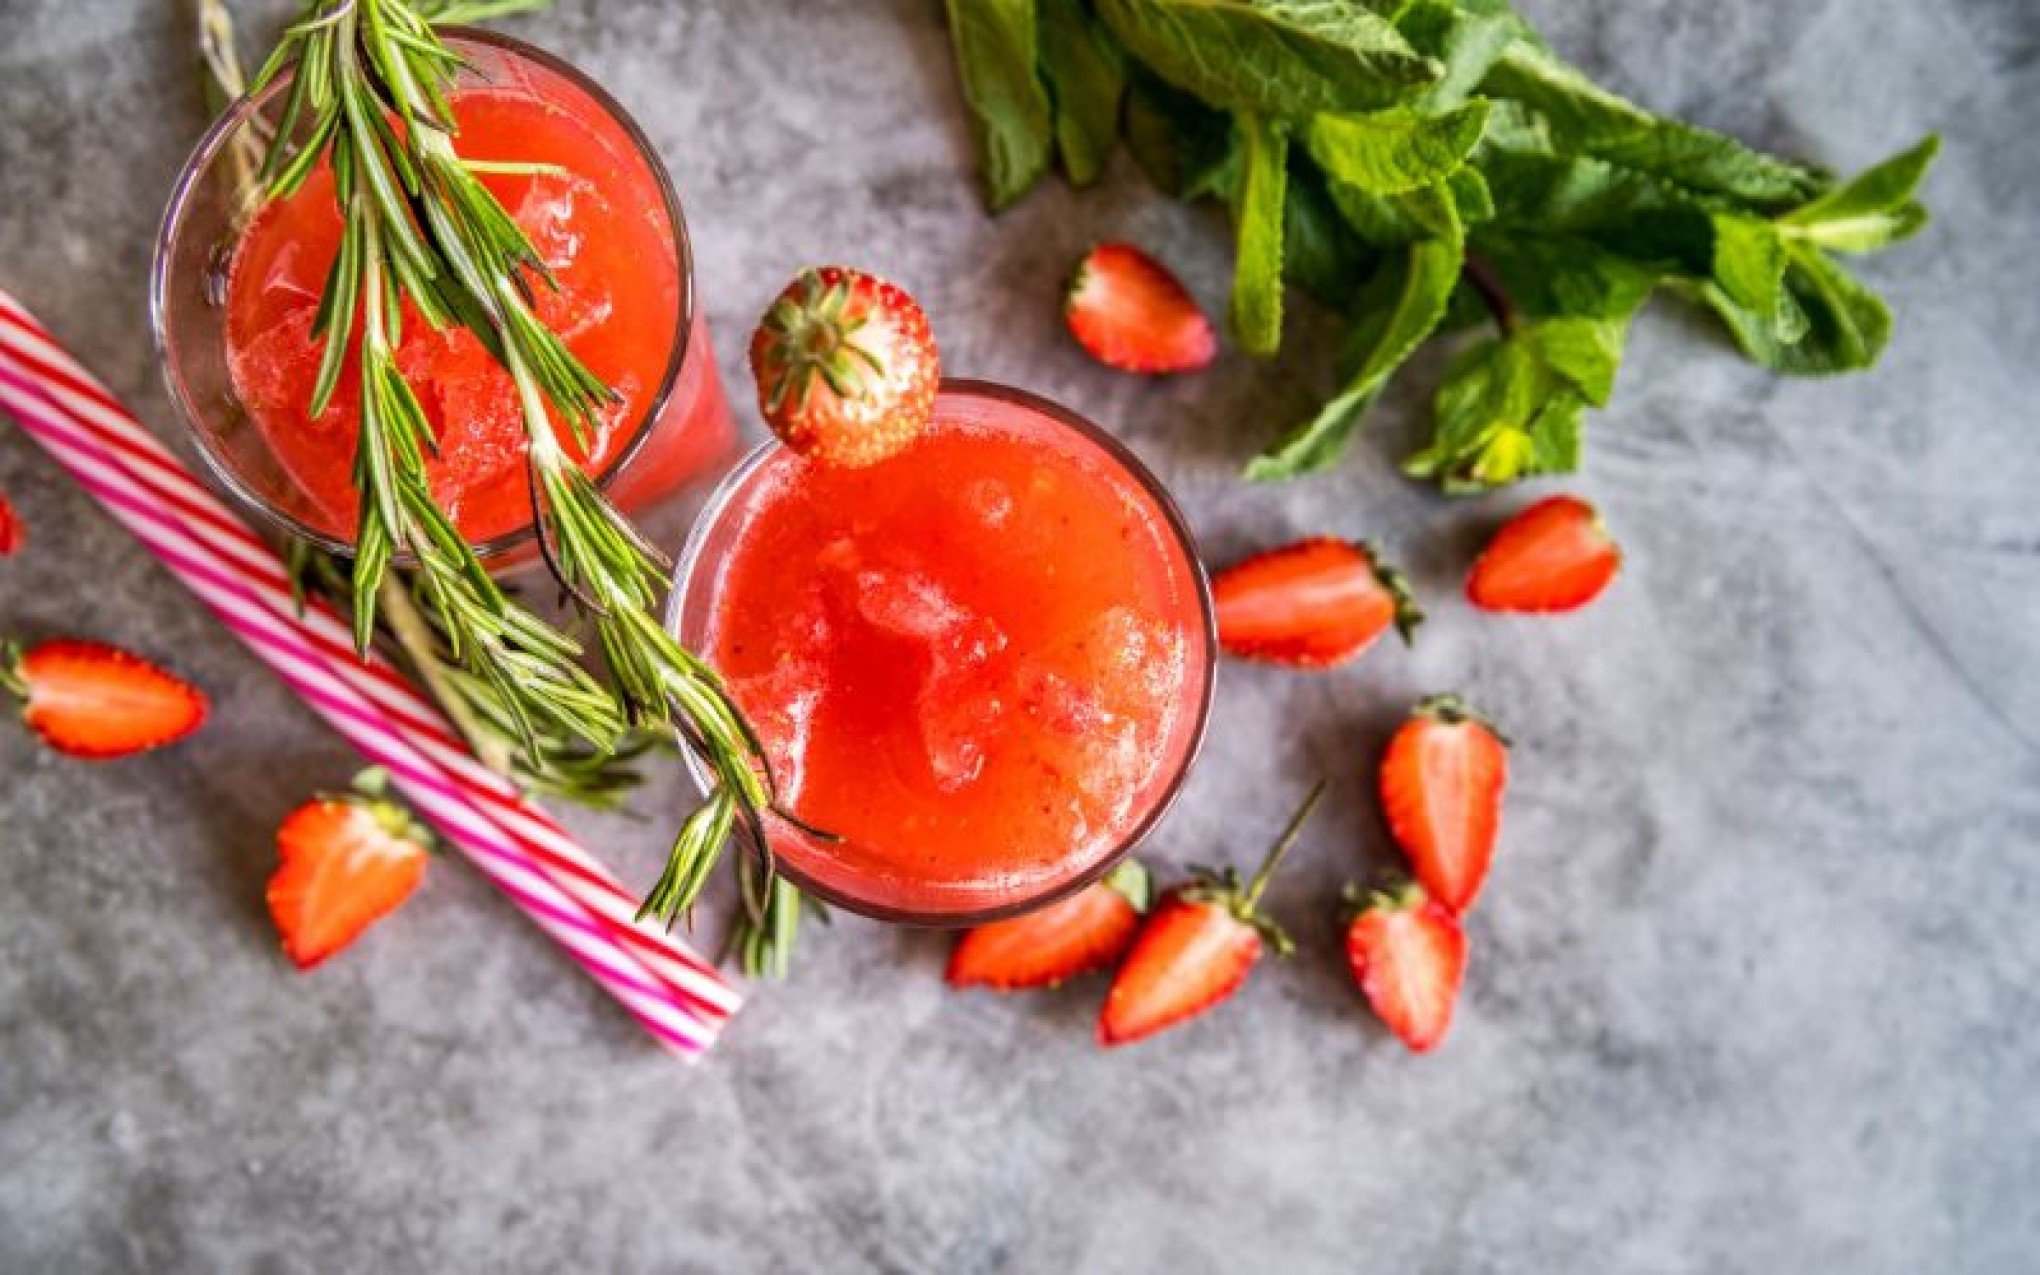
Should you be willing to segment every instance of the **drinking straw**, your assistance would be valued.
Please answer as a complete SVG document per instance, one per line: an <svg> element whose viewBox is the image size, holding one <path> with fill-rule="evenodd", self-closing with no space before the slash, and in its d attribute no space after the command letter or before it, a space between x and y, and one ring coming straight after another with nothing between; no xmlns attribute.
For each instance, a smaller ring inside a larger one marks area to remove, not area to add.
<svg viewBox="0 0 2040 1275"><path fill-rule="evenodd" d="M489 876L587 967L663 1043L687 1058L701 1054L740 1001L735 991L683 942L633 920L631 896L616 878L508 780L479 763L417 690L381 660L356 657L345 622L316 601L298 611L281 557L229 511L14 299L0 290L0 404L297 691L366 755L388 768L413 803Z"/></svg>

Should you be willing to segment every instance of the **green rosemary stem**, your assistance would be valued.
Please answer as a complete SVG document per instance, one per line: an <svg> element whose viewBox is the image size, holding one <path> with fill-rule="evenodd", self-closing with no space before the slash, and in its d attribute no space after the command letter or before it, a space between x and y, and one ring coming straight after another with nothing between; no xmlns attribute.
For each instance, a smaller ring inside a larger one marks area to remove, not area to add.
<svg viewBox="0 0 2040 1275"><path fill-rule="evenodd" d="M482 719L442 661L436 636L412 599L409 589L397 578L385 578L380 589L379 604L381 618L421 681L485 767L507 777L515 777L515 753L512 742Z"/></svg>

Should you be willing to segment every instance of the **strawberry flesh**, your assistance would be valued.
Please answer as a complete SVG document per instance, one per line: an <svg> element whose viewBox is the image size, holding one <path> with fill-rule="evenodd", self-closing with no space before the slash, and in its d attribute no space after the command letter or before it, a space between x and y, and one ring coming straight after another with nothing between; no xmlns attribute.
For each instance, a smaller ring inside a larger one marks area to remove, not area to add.
<svg viewBox="0 0 2040 1275"><path fill-rule="evenodd" d="M1422 620L1401 574L1383 563L1371 547L1327 537L1306 540L1257 554L1217 574L1211 583L1221 646L1232 655L1300 668L1325 668L1358 656L1393 623L1408 642Z"/></svg>
<svg viewBox="0 0 2040 1275"><path fill-rule="evenodd" d="M1446 1033L1464 976L1468 949L1465 935L1455 915L1426 895L1420 886L1412 885L1397 893L1377 895L1352 921L1347 934L1347 956L1354 978L1374 1011L1413 1052L1425 1052L1436 1046Z"/></svg>
<svg viewBox="0 0 2040 1275"><path fill-rule="evenodd" d="M403 903L421 881L428 855L416 839L403 832L405 817L384 803L322 797L297 808L278 830L279 866L268 885L267 902L289 958L301 969L309 969L354 941L367 927Z"/></svg>
<svg viewBox="0 0 2040 1275"><path fill-rule="evenodd" d="M1065 321L1082 348L1108 366L1131 372L1149 374L1192 370L1210 363L1218 349L1214 328L1182 284L1164 267L1133 245L1108 242L1095 247L1078 263L1065 297Z"/></svg>
<svg viewBox="0 0 2040 1275"><path fill-rule="evenodd" d="M1467 583L1468 598L1478 608L1496 612L1549 613L1577 610L1594 601L1613 579L1621 566L1621 552L1590 503L1569 495L1556 495L1520 511L1496 533L1475 563Z"/></svg>
<svg viewBox="0 0 2040 1275"><path fill-rule="evenodd" d="M1236 993L1263 952L1261 932L1219 902L1190 900L1179 893L1166 900L1142 927L1110 988L1098 1025L1098 1040L1108 1047L1132 1043L1192 1018Z"/></svg>
<svg viewBox="0 0 2040 1275"><path fill-rule="evenodd" d="M26 542L25 525L4 494L0 494L0 557L8 557L19 551Z"/></svg>
<svg viewBox="0 0 2040 1275"><path fill-rule="evenodd" d="M153 664L119 648L92 641L59 639L41 642L0 671L0 682L24 698L24 720L51 748L75 758L101 760L123 757L176 742L198 729L208 715L209 703L203 692Z"/></svg>
<svg viewBox="0 0 2040 1275"><path fill-rule="evenodd" d="M1437 901L1456 914L1470 907L1486 879L1498 836L1507 772L1507 746L1498 733L1455 697L1443 696L1420 703L1391 740L1379 773L1381 799L1393 837L1405 853L1419 882Z"/></svg>
<svg viewBox="0 0 2040 1275"><path fill-rule="evenodd" d="M945 978L954 987L981 985L1004 991L1050 986L1111 965L1128 949L1140 925L1140 911L1127 889L1108 878L1049 906L1022 916L978 927L964 934L953 950ZM1143 873L1140 892L1146 891Z"/></svg>

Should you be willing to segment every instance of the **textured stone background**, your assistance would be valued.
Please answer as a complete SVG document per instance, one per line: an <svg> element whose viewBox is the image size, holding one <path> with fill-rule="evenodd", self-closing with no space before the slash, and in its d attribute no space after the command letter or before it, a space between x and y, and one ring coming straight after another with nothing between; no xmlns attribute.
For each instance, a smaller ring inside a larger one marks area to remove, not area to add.
<svg viewBox="0 0 2040 1275"><path fill-rule="evenodd" d="M1214 558L1295 531L1370 534L1411 567L1435 614L1418 653L1389 648L1322 680L1228 666L1205 763L1152 853L1170 863L1252 854L1313 772L1342 782L1274 898L1304 949L1196 1027L1107 1058L1088 1041L1098 985L1011 1002L941 990L942 938L846 920L815 939L790 985L763 989L710 1064L679 1070L460 862L444 862L404 914L313 978L286 969L260 908L274 822L310 789L344 782L353 758L14 431L0 427L0 481L35 527L32 552L0 566L0 630L96 634L169 657L215 696L214 725L185 747L126 765L68 765L0 726L0 1271L871 1269L914 1271L2027 1271L2040 1258L2040 875L2040 449L2035 446L2040 160L2032 129L2040 13L2028 0L1533 1L1558 46L1652 105L1846 168L1943 129L1931 232L1866 270L1902 315L1883 367L1833 384L1772 380L1663 305L1638 326L1613 410L1595 417L1584 489L1602 502L1631 555L1626 577L1592 613L1553 623L1476 618L1455 594L1470 549L1527 491L1449 505L1393 474L1420 396L1401 394L1337 476L1276 490L1236 483L1235 464L1320 389L1326 334L1306 315L1275 365L1229 355L1204 376L1154 385L1093 368L1051 322L1062 272L1089 240L1128 235L1152 246L1219 310L1229 261L1222 225L1149 195L1123 159L1097 192L1046 187L996 224L982 215L935 3L574 3L514 27L592 70L644 121L682 183L727 378L746 324L796 265L845 258L910 283L935 316L950 367L1057 396L1121 431L1176 487ZM204 119L182 4L0 0L0 278L162 429L173 428L144 330L144 269L163 194ZM1517 780L1496 878L1471 924L1476 960L1453 1036L1437 1056L1413 1061L1363 1013L1335 952L1334 888L1388 856L1359 775L1413 695L1460 686L1514 728ZM636 881L648 880L681 794L668 785L648 821L579 824Z"/></svg>

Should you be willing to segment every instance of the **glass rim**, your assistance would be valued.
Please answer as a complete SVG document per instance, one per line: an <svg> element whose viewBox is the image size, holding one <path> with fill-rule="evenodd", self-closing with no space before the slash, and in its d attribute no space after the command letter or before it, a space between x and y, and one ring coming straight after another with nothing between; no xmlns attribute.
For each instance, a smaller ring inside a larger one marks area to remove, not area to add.
<svg viewBox="0 0 2040 1275"><path fill-rule="evenodd" d="M176 177L153 245L148 294L149 324L155 352L173 404L206 467L217 482L273 528L300 539L325 552L351 559L355 542L311 526L254 489L214 445L204 424L209 415L189 395L173 359L167 299L171 250L191 201L229 138L291 82L286 73L256 94L245 94L227 107L206 129ZM594 79L557 55L514 37L477 27L450 25L439 29L448 41L487 46L545 68L585 94L618 125L645 164L662 197L672 229L681 298L675 337L657 392L649 397L631 437L592 481L603 491L644 449L669 400L689 353L697 306L691 243L677 190L653 143L635 119ZM485 562L525 547L538 533L534 522L474 544L477 557ZM403 550L392 555L393 566L416 566L415 555Z"/></svg>
<svg viewBox="0 0 2040 1275"><path fill-rule="evenodd" d="M1020 900L975 909L929 911L898 908L872 902L815 882L798 868L776 855L778 871L803 891L827 904L886 923L931 928L962 928L1007 919L1043 908L1081 891L1110 873L1151 835L1177 803L1206 742L1219 670L1216 612L1208 575L1187 520L1167 487L1125 443L1072 409L1027 391L989 381L943 377L939 396L962 395L999 401L1034 411L1079 434L1130 475L1159 510L1188 566L1196 597L1203 639L1202 682L1185 746L1166 786L1145 813L1108 853L1078 875ZM709 493L678 558L664 613L664 628L679 639L684 608L712 533L749 480L784 447L770 437L745 456ZM682 749L686 768L704 798L713 790L713 777L693 749Z"/></svg>

